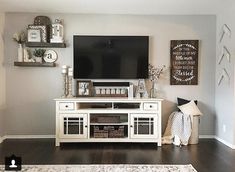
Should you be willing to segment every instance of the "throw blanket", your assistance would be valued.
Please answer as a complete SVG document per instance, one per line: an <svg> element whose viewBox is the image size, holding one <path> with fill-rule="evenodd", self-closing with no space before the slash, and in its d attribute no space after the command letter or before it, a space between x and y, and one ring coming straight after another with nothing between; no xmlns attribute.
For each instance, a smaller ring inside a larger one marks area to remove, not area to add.
<svg viewBox="0 0 235 172"><path fill-rule="evenodd" d="M181 113L183 112L174 111L169 117L166 129L162 139L162 144L171 144L173 143L177 145L184 144L182 145L187 145L188 143L189 137L191 136L192 128L192 123L191 116L186 114ZM177 142L178 139L178 144ZM179 142L180 140L180 144Z"/></svg>

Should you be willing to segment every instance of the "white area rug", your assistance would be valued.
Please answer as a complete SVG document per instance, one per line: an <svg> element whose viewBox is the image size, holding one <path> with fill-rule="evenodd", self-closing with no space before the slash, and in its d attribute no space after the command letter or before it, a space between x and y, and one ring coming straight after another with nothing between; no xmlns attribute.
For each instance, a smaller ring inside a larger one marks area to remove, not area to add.
<svg viewBox="0 0 235 172"><path fill-rule="evenodd" d="M22 172L196 172L192 165L127 165L121 164L123 165L113 165L109 164L111 165L23 165L22 168ZM4 167L2 164L0 167L0 172L4 171Z"/></svg>

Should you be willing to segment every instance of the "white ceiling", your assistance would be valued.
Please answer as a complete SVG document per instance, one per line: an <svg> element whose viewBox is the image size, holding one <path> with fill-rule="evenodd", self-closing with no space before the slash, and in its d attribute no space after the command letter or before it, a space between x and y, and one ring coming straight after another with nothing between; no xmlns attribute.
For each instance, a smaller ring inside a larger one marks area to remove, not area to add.
<svg viewBox="0 0 235 172"><path fill-rule="evenodd" d="M229 2L233 0L0 0L0 12L27 12L50 13L81 13L116 14L180 14L216 14L224 3Z"/></svg>

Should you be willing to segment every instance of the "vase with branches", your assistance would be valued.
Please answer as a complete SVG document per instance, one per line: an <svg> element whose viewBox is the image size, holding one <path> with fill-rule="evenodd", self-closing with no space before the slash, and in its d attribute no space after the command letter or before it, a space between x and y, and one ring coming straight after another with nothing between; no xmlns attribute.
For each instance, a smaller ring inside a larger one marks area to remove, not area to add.
<svg viewBox="0 0 235 172"><path fill-rule="evenodd" d="M157 89L156 87L157 81L160 77L164 70L166 66L164 65L160 68L154 67L153 65L149 64L149 78L152 83L152 86L150 90L150 97L152 98L156 98L157 96Z"/></svg>
<svg viewBox="0 0 235 172"><path fill-rule="evenodd" d="M26 41L26 35L24 31L22 31L18 33L14 33L13 36L13 42L14 40L17 44L18 42L18 51L17 56L18 54L18 60L19 62L23 62L24 53L23 46L23 45Z"/></svg>

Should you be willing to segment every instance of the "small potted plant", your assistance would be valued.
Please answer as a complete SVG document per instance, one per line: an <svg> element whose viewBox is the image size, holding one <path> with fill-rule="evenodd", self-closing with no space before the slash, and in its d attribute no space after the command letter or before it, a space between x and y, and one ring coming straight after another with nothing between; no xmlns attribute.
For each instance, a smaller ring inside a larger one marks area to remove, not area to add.
<svg viewBox="0 0 235 172"><path fill-rule="evenodd" d="M42 59L46 50L44 49L35 49L33 52L34 58L35 56L35 61L38 62L42 63Z"/></svg>

